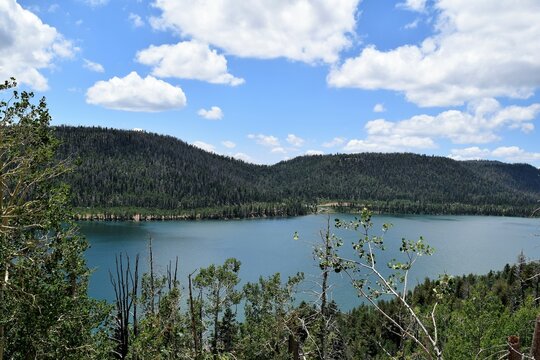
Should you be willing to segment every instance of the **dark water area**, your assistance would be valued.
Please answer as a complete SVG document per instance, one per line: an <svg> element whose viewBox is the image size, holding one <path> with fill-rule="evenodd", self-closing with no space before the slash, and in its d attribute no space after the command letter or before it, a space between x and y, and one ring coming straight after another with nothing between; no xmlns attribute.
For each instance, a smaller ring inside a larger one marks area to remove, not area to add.
<svg viewBox="0 0 540 360"><path fill-rule="evenodd" d="M158 272L164 273L168 263L178 257L179 267L179 279L184 287L187 283L187 275L197 269L212 264L219 264L229 257L235 257L242 262L240 273L242 283L258 281L259 276L267 276L280 271L283 279L298 272L305 272L306 280L298 297L310 301L314 301L320 270L313 254L313 245L321 242L320 232L326 227L327 215L310 215L301 217L264 219L149 222L80 222L81 231L92 245L86 254L88 265L95 270L90 281L90 294L97 298L112 300L113 292L109 279L109 270L113 269L116 255L122 253L134 258L136 254L140 254L141 271L148 269L148 240L152 237L154 258ZM514 263L521 250L530 259L540 259L540 220L527 218L476 216L375 216L373 234L379 234L383 223L392 223L392 227L385 235L386 251L379 256L379 264L383 269L388 261L394 258L400 259L399 247L402 238L413 239L423 236L426 242L436 249L434 255L419 258L409 277L411 286L427 277L436 278L443 273L458 275L471 273L484 274L492 270L501 270L506 263ZM342 310L348 310L361 303L348 279L341 274L332 274L332 296ZM344 240L341 256L354 258L355 254L350 244L361 235L352 231L331 229ZM353 220L354 216L350 214L331 214L331 219ZM299 234L299 240L292 240L295 232Z"/></svg>

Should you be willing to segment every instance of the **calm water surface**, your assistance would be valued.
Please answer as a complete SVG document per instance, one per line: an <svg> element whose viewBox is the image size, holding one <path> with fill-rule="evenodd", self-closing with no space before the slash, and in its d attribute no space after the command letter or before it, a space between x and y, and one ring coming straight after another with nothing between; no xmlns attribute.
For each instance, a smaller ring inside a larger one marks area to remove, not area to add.
<svg viewBox="0 0 540 360"><path fill-rule="evenodd" d="M142 271L147 268L148 239L152 237L154 256L158 271L165 272L166 265L178 256L180 278L184 286L187 281L187 274L198 268L221 263L229 257L235 257L242 262L240 274L243 283L278 272L285 278L300 271L306 273L306 282L300 297L308 300L312 297L310 293L320 272L312 253L313 244L320 243L320 231L325 227L327 215L310 215L294 218L204 221L137 222L81 222L81 229L92 245L86 254L88 265L95 269L90 282L90 294L95 297L112 300L113 294L109 279L109 270L113 268L116 254L126 253L133 258L138 252L141 256ZM398 250L402 237L417 239L420 235L437 250L433 256L420 258L416 264L411 277L413 283L445 272L454 275L473 273L482 274L492 269L499 270L507 263L513 263L521 250L528 258L540 259L540 219L475 216L376 216L374 220L374 234L379 234L382 223L392 223L393 227L385 235L387 250L380 260L381 266L393 258L399 258ZM360 304L359 300L346 279L335 273L333 277L333 297L344 311ZM360 235L350 231L332 229L344 240L343 255L354 256L350 244ZM331 214L332 222L335 217L345 220L352 220L355 216L348 214ZM300 234L300 240L293 240L294 231Z"/></svg>

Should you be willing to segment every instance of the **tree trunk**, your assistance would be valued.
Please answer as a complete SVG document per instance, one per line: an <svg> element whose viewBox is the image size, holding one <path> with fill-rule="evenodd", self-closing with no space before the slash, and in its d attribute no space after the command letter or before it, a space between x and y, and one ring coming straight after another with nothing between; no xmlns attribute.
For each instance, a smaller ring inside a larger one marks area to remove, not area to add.
<svg viewBox="0 0 540 360"><path fill-rule="evenodd" d="M328 265L325 265L323 269L323 277L321 299L321 325L319 331L320 350L319 359L324 360L326 357L326 348L327 318L327 300L328 280L329 272ZM325 263L327 263L330 258L331 254L330 231L330 219L328 216L327 222L327 226L325 234L323 237L325 249Z"/></svg>
<svg viewBox="0 0 540 360"><path fill-rule="evenodd" d="M508 360L521 360L522 356L520 352L520 340L518 336L512 336L508 337Z"/></svg>
<svg viewBox="0 0 540 360"><path fill-rule="evenodd" d="M192 273L188 275L189 296L190 308L191 325L194 344L195 355L196 359L199 359L200 355L199 350L199 336L197 330L197 326L195 313L195 309L192 290L192 277L193 273Z"/></svg>
<svg viewBox="0 0 540 360"><path fill-rule="evenodd" d="M152 239L150 236L149 241L149 249L150 281L150 307L152 315L156 314L155 313L155 293L154 272L154 268L152 245Z"/></svg>
<svg viewBox="0 0 540 360"><path fill-rule="evenodd" d="M535 322L535 327L531 348L531 356L535 359L540 360L540 316L538 316Z"/></svg>
<svg viewBox="0 0 540 360"><path fill-rule="evenodd" d="M2 283L0 289L0 303L4 303L5 295L5 293L7 289L7 284L9 280L9 270L8 265L6 262L4 271L4 275L2 279ZM3 324L0 324L0 360L4 359L5 345L5 328Z"/></svg>
<svg viewBox="0 0 540 360"><path fill-rule="evenodd" d="M219 318L219 290L217 290L214 295L215 295L214 314L214 335L212 341L212 347L213 359L216 360L217 358L218 353L217 344L218 339L219 323L218 324Z"/></svg>
<svg viewBox="0 0 540 360"><path fill-rule="evenodd" d="M295 335L289 334L288 344L288 348L290 356L291 356L292 360L300 360L299 347L299 345L294 336Z"/></svg>

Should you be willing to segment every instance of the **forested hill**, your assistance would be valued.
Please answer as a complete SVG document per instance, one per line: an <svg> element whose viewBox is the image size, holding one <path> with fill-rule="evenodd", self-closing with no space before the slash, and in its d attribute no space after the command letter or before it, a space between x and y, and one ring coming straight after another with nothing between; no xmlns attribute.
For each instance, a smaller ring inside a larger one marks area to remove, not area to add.
<svg viewBox="0 0 540 360"><path fill-rule="evenodd" d="M133 131L80 127L57 127L56 132L62 144L59 150L59 157L78 160L78 168L65 179L72 187L74 207L80 208L120 211L157 210L173 214L196 209L221 209L223 215L228 217L273 214L269 209L282 208L277 214L301 214L311 209L304 206L330 202L369 203L377 210L388 212L427 213L472 213L528 215L540 199L540 170L526 164L507 164L490 161L456 161L449 158L400 153L388 154L369 153L349 155L304 156L270 166L249 164L235 159L206 152L173 137Z"/></svg>

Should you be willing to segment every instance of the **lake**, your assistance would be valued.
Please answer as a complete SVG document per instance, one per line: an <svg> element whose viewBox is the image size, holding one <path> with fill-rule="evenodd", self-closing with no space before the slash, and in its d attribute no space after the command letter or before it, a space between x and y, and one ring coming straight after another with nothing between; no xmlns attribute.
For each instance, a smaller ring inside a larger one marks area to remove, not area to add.
<svg viewBox="0 0 540 360"><path fill-rule="evenodd" d="M140 253L142 271L147 268L148 239L152 238L155 263L158 271L164 273L168 262L179 258L179 277L184 287L187 282L187 275L196 269L215 263L219 264L229 257L235 257L242 262L240 274L243 283L257 281L260 275L266 276L280 271L283 279L300 271L306 273L306 281L298 297L309 301L321 271L313 256L313 244L321 242L320 231L326 227L327 215L309 215L300 217L261 219L147 222L80 222L81 231L88 239L91 246L86 255L88 265L95 270L90 282L90 294L95 297L112 300L113 294L109 279L109 269L113 270L116 254L124 253L133 258ZM540 219L476 216L374 216L374 234L379 234L383 223L392 223L393 227L385 235L387 249L378 263L383 267L391 258L398 258L401 238L416 239L421 235L435 250L435 255L420 258L415 265L410 278L413 285L427 277L436 278L438 274L446 273L456 275L472 273L483 274L491 270L501 270L506 263L514 263L522 250L529 259L540 259ZM333 284L332 296L342 310L348 310L361 303L348 281L342 274L334 274L331 279ZM344 240L343 255L354 257L351 243L360 235L351 231L331 229ZM331 219L353 220L354 215L347 214L331 214ZM299 232L300 240L292 240L295 232Z"/></svg>

